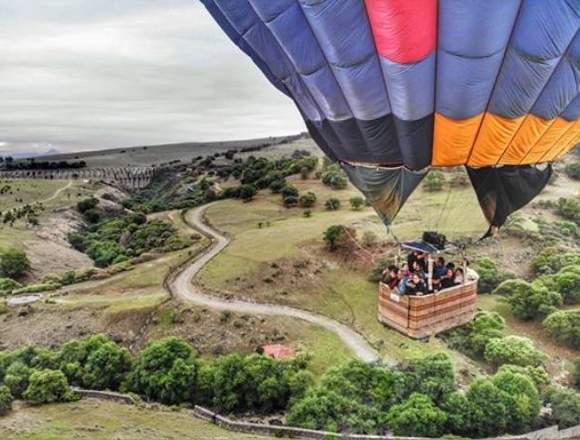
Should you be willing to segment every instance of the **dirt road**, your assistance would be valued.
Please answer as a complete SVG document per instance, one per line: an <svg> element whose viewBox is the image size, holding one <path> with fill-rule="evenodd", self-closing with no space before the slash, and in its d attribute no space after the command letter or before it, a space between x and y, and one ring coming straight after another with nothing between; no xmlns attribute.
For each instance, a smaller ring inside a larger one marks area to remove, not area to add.
<svg viewBox="0 0 580 440"><path fill-rule="evenodd" d="M362 360L368 362L374 362L380 359L378 354L364 338L364 337L347 326L327 317L303 310L281 305L255 303L235 300L233 301L225 300L203 292L193 281L196 276L202 269L208 263L228 246L230 242L228 238L205 223L203 219L206 210L210 204L190 211L186 215L186 221L190 227L197 230L212 240L211 246L204 252L199 255L175 277L170 287L174 295L184 301L221 311L225 310L238 313L290 317L306 321L323 327L333 332Z"/></svg>

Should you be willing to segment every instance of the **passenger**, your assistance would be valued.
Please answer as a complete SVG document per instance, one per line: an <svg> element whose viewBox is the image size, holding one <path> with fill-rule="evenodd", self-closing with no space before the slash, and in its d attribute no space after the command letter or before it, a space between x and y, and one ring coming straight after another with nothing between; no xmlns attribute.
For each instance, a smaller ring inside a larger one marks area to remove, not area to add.
<svg viewBox="0 0 580 440"><path fill-rule="evenodd" d="M465 277L464 272L462 268L457 268L455 271L455 275L454 282L455 280L455 285L460 285L464 284L465 280Z"/></svg>
<svg viewBox="0 0 580 440"><path fill-rule="evenodd" d="M400 269L394 265L389 265L383 272L383 280L382 278L383 283L387 284L392 291L398 286L399 280L398 274Z"/></svg>
<svg viewBox="0 0 580 440"><path fill-rule="evenodd" d="M427 293L427 287L425 281L417 273L413 273L411 277L407 280L405 290L406 294L413 295L418 294L416 295L421 295Z"/></svg>
<svg viewBox="0 0 580 440"><path fill-rule="evenodd" d="M409 278L409 274L402 274L399 279L399 283L395 291L398 295L403 295L407 294L407 285Z"/></svg>
<svg viewBox="0 0 580 440"><path fill-rule="evenodd" d="M439 279L445 275L447 271L444 258L440 256L441 257L438 257L434 267L434 271L433 272L434 278L438 278Z"/></svg>
<svg viewBox="0 0 580 440"><path fill-rule="evenodd" d="M470 267L470 261L467 259L465 259L466 268L466 272L465 274L467 282L472 281L478 281L479 279L479 274L474 270Z"/></svg>
<svg viewBox="0 0 580 440"><path fill-rule="evenodd" d="M441 279L440 282L440 288L443 289L449 288L454 286L455 284L455 274L454 270L448 267L447 272Z"/></svg>
<svg viewBox="0 0 580 440"><path fill-rule="evenodd" d="M421 267L423 271L426 271L427 267L426 259L425 257L425 253L420 251L413 251L413 252L409 254L407 258L407 262L409 266L409 268L413 269L415 263L418 263L420 267Z"/></svg>

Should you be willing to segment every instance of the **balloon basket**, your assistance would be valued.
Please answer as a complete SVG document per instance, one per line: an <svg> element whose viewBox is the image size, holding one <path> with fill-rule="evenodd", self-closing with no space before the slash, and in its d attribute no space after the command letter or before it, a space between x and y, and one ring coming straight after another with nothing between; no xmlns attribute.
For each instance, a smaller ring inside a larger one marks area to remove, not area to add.
<svg viewBox="0 0 580 440"><path fill-rule="evenodd" d="M413 296L396 294L385 283L380 283L379 287L378 310L378 318L380 322L414 339L424 339L471 321L475 315L478 281L471 281L464 284L446 289L430 294Z"/></svg>

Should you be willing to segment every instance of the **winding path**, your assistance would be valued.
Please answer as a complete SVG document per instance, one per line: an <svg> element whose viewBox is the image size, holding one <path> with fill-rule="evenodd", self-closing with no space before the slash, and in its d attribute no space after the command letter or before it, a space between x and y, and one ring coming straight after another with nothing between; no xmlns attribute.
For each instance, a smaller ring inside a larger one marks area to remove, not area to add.
<svg viewBox="0 0 580 440"><path fill-rule="evenodd" d="M175 276L169 287L174 295L184 301L217 310L260 315L283 316L299 319L321 326L333 332L362 360L368 362L374 362L380 359L378 354L365 339L364 337L347 326L327 317L303 310L281 305L255 303L236 300L225 300L203 292L193 281L202 268L227 247L230 242L228 238L205 223L203 219L206 211L210 204L187 212L185 220L189 227L197 230L208 237L212 242L208 249L196 257L191 263Z"/></svg>

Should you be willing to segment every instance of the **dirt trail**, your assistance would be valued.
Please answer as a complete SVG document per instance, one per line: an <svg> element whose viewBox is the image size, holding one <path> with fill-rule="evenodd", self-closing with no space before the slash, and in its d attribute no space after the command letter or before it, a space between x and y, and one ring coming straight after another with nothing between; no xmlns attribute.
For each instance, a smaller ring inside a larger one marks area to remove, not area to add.
<svg viewBox="0 0 580 440"><path fill-rule="evenodd" d="M364 337L347 326L327 317L303 310L281 305L254 303L236 300L232 301L222 299L201 291L199 287L192 282L201 269L227 247L230 242L228 238L205 223L203 219L206 210L211 204L187 212L185 219L188 225L210 238L212 242L211 246L204 252L199 255L175 277L170 287L173 294L184 301L193 303L216 310L250 314L291 317L303 320L323 327L333 332L362 360L368 362L374 362L380 359L378 354L365 339Z"/></svg>

